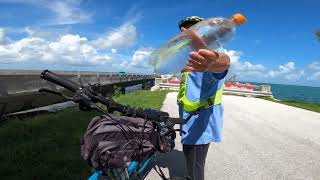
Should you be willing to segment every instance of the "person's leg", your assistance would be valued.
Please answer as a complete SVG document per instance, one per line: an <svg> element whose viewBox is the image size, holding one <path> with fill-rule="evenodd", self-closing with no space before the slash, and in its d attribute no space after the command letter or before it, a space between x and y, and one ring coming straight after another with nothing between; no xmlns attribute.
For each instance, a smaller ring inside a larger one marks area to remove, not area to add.
<svg viewBox="0 0 320 180"><path fill-rule="evenodd" d="M207 154L209 146L209 144L204 144L206 145L183 145L183 151L185 156L187 168L187 172L189 177L193 180L203 180L204 178L204 171L205 161Z"/></svg>
<svg viewBox="0 0 320 180"><path fill-rule="evenodd" d="M205 166L205 161L206 159L209 146L209 144L204 144L206 145L197 145L195 148L195 157L194 176L194 180L204 180Z"/></svg>
<svg viewBox="0 0 320 180"><path fill-rule="evenodd" d="M183 150L185 157L187 169L187 177L191 179L192 176L193 178L194 172L195 156L194 145L187 145L183 144Z"/></svg>

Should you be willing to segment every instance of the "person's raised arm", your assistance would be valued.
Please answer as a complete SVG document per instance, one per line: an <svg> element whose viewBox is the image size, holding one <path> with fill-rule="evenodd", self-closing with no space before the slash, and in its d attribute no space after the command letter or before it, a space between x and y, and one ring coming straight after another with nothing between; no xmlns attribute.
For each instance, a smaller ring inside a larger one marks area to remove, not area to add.
<svg viewBox="0 0 320 180"><path fill-rule="evenodd" d="M182 70L183 72L187 71L202 72L209 71L207 72L221 73L227 70L230 66L230 60L229 56L224 53L220 53L212 50L204 49L200 49L196 52L191 52L189 55L190 59L186 62L186 67Z"/></svg>
<svg viewBox="0 0 320 180"><path fill-rule="evenodd" d="M189 54L190 59L186 61L186 67L181 71L183 72L188 71L192 71L203 72L207 71L216 73L220 73L225 71L229 68L230 64L230 60L229 56L223 53L216 52L215 50L209 50L207 44L204 39L195 32L189 29L182 28L182 29L184 36L189 37L191 40L191 45L193 49L198 49L197 51L191 52Z"/></svg>

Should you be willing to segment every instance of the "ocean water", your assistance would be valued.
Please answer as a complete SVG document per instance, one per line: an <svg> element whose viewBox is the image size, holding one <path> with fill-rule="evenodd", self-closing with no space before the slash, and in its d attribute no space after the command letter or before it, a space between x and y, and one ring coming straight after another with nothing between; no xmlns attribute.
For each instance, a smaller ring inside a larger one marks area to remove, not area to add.
<svg viewBox="0 0 320 180"><path fill-rule="evenodd" d="M275 98L281 100L290 100L302 102L316 103L320 103L320 87L301 86L295 85L272 84L271 84L268 84L271 86L271 90ZM256 85L260 85L264 83L258 83L250 82L250 84Z"/></svg>
<svg viewBox="0 0 320 180"><path fill-rule="evenodd" d="M281 100L290 100L295 101L312 103L316 103L320 104L320 87L301 86L293 85L272 84L267 84L271 86L271 90L275 98ZM129 87L126 88L126 94L143 88L141 84L133 86ZM258 85L265 84L265 83L248 82L253 85ZM246 82L242 82L240 83L244 83Z"/></svg>

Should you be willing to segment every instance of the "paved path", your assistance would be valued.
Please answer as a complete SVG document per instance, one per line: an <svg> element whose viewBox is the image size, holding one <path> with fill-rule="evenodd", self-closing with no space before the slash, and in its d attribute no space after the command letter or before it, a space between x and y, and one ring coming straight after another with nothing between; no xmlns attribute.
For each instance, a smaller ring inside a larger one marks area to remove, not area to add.
<svg viewBox="0 0 320 180"><path fill-rule="evenodd" d="M320 179L320 113L313 112L276 103L260 99L234 96L224 96L223 100L225 108L225 119L223 137L223 142L219 143L211 143L206 163L206 173L205 175L207 180L220 179L230 180L235 179L241 179L245 180L252 179L288 179L293 180ZM178 136L175 150L166 156L161 156L158 164L163 167L166 175L172 179L181 179L185 173L184 158L180 142L180 138ZM176 101L176 93L169 93L164 103L162 110L169 112L171 116L178 116ZM153 170L147 177L148 180L155 180L160 178Z"/></svg>

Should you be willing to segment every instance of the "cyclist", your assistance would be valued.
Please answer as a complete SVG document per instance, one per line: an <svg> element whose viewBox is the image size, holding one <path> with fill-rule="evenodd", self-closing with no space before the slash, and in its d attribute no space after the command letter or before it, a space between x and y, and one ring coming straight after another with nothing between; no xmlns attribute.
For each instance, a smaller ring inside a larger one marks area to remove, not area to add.
<svg viewBox="0 0 320 180"><path fill-rule="evenodd" d="M187 179L198 180L204 180L204 170L205 162L210 142L220 142L223 123L223 106L221 102L224 80L230 64L230 59L226 54L208 49L204 41L188 28L202 20L203 19L197 16L193 16L182 20L178 24L180 30L190 35L193 40L193 48L198 49L198 51L189 53L190 60L186 60L186 67L182 70L183 76L178 96L179 112L181 118L185 119L190 116L191 117L186 124L182 126L182 130L183 130L181 143L183 144L183 151L185 156L187 168Z"/></svg>

